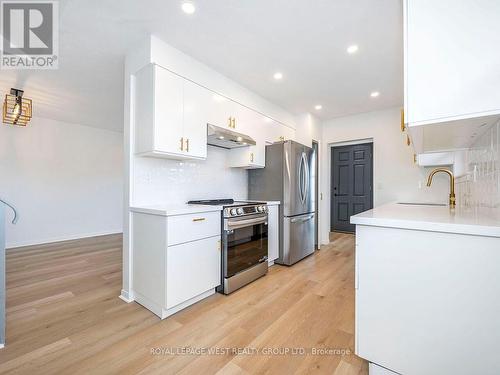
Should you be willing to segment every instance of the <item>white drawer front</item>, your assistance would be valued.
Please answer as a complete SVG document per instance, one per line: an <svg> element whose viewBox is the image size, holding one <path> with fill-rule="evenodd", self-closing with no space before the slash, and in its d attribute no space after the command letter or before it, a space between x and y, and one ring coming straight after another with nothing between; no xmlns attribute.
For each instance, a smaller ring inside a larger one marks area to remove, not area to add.
<svg viewBox="0 0 500 375"><path fill-rule="evenodd" d="M220 284L221 272L221 253L220 236L217 236L196 241L168 247L166 261L166 305L167 309L174 307L179 304L189 300L207 291L216 287Z"/></svg>
<svg viewBox="0 0 500 375"><path fill-rule="evenodd" d="M168 246L179 244L209 237L219 235L221 234L221 213L217 211L215 212L207 212L195 214L173 216L169 217L167 226L168 228Z"/></svg>

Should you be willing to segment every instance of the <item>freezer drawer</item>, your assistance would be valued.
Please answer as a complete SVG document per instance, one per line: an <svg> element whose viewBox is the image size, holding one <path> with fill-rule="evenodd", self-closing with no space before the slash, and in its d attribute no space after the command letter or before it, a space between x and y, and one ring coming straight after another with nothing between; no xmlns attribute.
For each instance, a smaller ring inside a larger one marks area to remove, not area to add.
<svg viewBox="0 0 500 375"><path fill-rule="evenodd" d="M280 256L276 263L287 265L291 265L295 263L314 252L314 221L315 213L310 213L291 217L284 217L283 222L283 245L280 250Z"/></svg>

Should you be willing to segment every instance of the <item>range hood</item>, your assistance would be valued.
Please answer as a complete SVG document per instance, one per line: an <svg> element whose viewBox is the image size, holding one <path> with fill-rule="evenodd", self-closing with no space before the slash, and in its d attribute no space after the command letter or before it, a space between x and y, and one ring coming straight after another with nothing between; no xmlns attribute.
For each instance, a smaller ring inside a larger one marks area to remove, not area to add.
<svg viewBox="0 0 500 375"><path fill-rule="evenodd" d="M257 145L254 139L247 135L243 134L224 128L209 124L207 124L207 144L223 148L229 149L241 147L246 147L252 145Z"/></svg>

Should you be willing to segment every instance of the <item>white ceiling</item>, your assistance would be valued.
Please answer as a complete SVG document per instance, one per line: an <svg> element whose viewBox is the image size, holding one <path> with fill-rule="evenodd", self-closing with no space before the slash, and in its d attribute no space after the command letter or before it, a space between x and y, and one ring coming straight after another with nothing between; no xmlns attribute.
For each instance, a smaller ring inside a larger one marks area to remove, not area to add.
<svg viewBox="0 0 500 375"><path fill-rule="evenodd" d="M0 91L5 94L12 87L24 89L26 96L34 99L34 115L120 131L123 126L123 58L130 47L152 33L170 44L293 113L311 112L324 119L401 105L403 91L402 6L399 0L196 0L196 14L186 16L180 8L181 0L85 0L60 0L60 40L59 69L54 71L2 71L0 75ZM359 51L353 55L346 54L346 48L351 44L359 44ZM284 79L277 83L271 76L277 71L284 73ZM380 91L380 96L375 99L369 97L371 91ZM320 112L313 109L316 103L324 106Z"/></svg>

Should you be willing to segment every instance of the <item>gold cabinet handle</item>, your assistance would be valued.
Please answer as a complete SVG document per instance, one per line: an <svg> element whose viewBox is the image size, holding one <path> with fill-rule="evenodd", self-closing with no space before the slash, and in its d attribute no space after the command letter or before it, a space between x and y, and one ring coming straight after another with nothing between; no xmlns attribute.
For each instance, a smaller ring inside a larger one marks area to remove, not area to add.
<svg viewBox="0 0 500 375"><path fill-rule="evenodd" d="M180 150L183 151L184 143L184 139L182 136L180 139Z"/></svg>
<svg viewBox="0 0 500 375"><path fill-rule="evenodd" d="M411 142L410 138L407 134L407 141L406 139L407 146L410 146Z"/></svg>
<svg viewBox="0 0 500 375"><path fill-rule="evenodd" d="M232 117L229 117L228 121L229 119L228 127L232 128Z"/></svg>
<svg viewBox="0 0 500 375"><path fill-rule="evenodd" d="M204 221L207 219L205 218L195 218L191 220L194 222L199 222Z"/></svg>
<svg viewBox="0 0 500 375"><path fill-rule="evenodd" d="M401 109L401 122L400 127L401 125L401 130L403 133L406 129L404 118L404 109Z"/></svg>
<svg viewBox="0 0 500 375"><path fill-rule="evenodd" d="M189 152L189 140L187 137L186 142L186 151Z"/></svg>
<svg viewBox="0 0 500 375"><path fill-rule="evenodd" d="M236 120L237 119L233 118L233 126L232 126L234 130L236 127Z"/></svg>
<svg viewBox="0 0 500 375"><path fill-rule="evenodd" d="M280 136L279 139L280 141L284 141L285 140L284 136Z"/></svg>
<svg viewBox="0 0 500 375"><path fill-rule="evenodd" d="M250 156L250 161L253 162L254 162L254 153L251 153Z"/></svg>

